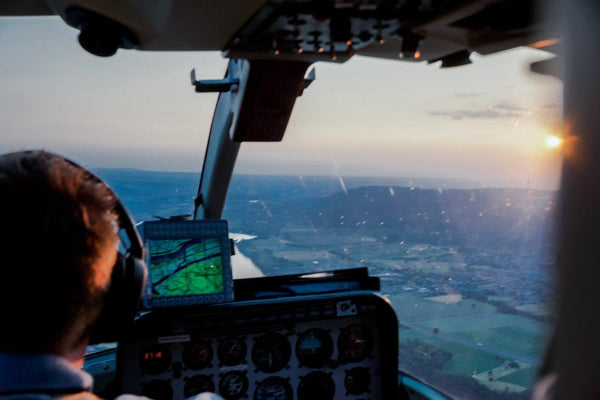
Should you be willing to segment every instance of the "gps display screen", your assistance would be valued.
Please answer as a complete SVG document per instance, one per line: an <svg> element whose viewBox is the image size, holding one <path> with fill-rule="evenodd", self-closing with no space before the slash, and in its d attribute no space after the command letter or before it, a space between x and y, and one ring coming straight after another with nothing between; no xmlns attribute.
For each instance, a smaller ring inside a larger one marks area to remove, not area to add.
<svg viewBox="0 0 600 400"><path fill-rule="evenodd" d="M222 260L221 242L217 239L212 239L157 240L149 241L148 248L150 260L150 275L152 282L152 296L157 297L167 297L193 295L199 295L219 293L223 291Z"/></svg>
<svg viewBox="0 0 600 400"><path fill-rule="evenodd" d="M146 259L148 267L148 282L146 288L145 304L147 308L170 306L217 303L232 300L232 281L228 233L226 221L218 220L208 221L159 221L143 222L141 230L146 246Z"/></svg>

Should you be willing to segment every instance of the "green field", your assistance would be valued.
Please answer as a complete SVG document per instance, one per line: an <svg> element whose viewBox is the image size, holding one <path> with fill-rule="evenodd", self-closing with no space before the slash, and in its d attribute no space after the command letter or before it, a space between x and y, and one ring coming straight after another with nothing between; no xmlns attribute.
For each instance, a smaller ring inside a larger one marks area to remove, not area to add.
<svg viewBox="0 0 600 400"><path fill-rule="evenodd" d="M413 324L423 328L432 330L436 328L446 333L477 331L483 329L494 329L511 326L518 327L522 330L535 334L542 334L547 328L544 324L531 318L513 314L507 314L498 312L496 307L490 304L466 298L457 303L448 304L411 294L403 294L388 295L397 314L399 319L408 325ZM482 340L474 340L475 343Z"/></svg>
<svg viewBox="0 0 600 400"><path fill-rule="evenodd" d="M466 298L457 303L447 303L433 300L413 294L393 294L388 296L399 318L404 324L430 330L438 328L440 332L456 334L475 343L489 341L496 342L498 337L505 336L513 336L516 347L508 346L518 352L527 348L529 343L539 343L544 344L544 334L548 328L545 324L531 318L519 315L498 312L497 308L490 304ZM468 332L478 332L479 336L472 334ZM493 346L495 343L486 343Z"/></svg>
<svg viewBox="0 0 600 400"><path fill-rule="evenodd" d="M444 371L451 374L466 376L471 376L503 365L505 361L504 359L486 351L471 347L458 343L451 342L428 335L424 335L414 331L403 331L400 335L400 345L407 344L408 339L419 339L435 346L440 349L450 352L453 356L451 361L444 366ZM399 360L402 369L402 360Z"/></svg>
<svg viewBox="0 0 600 400"><path fill-rule="evenodd" d="M404 320L422 324L428 327L432 323L454 317L470 317L479 316L487 314L498 314L495 306L470 299L464 299L458 303L454 304L447 304L411 294L393 294L388 296L391 301L393 306L397 313L399 320L404 321Z"/></svg>
<svg viewBox="0 0 600 400"><path fill-rule="evenodd" d="M534 360L539 359L545 344L545 333L549 328L543 323L521 315L500 313L494 305L466 298L457 303L436 301L411 293L388 295L397 313L399 321L404 325L400 333L400 346L410 346L409 340L418 339L452 354L452 359L444 364L443 371L451 375L471 376L506 367L513 360L507 357L504 352L520 355ZM536 367L520 362L524 366L524 370L516 370L494 381L493 390L503 390L507 386L512 391L530 387L535 375ZM399 359L400 368L409 368ZM487 385L487 378L483 383Z"/></svg>
<svg viewBox="0 0 600 400"><path fill-rule="evenodd" d="M531 357L539 357L542 353L545 343L545 336L541 334L537 334L527 330L514 326L504 326L499 328L460 332L459 331L458 335L475 343L480 342L492 346L501 348Z"/></svg>
<svg viewBox="0 0 600 400"><path fill-rule="evenodd" d="M492 329L501 328L507 326L518 326L527 331L533 333L540 332L541 323L532 319L516 315L499 313L479 313L477 314L467 315L445 318L440 318L433 320L423 321L421 325L426 328L437 328L447 333L455 333L467 331L475 331L484 328Z"/></svg>

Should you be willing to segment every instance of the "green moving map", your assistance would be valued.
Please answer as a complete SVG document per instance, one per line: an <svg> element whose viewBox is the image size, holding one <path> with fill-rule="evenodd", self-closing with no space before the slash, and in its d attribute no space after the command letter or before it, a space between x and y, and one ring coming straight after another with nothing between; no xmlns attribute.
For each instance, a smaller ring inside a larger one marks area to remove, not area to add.
<svg viewBox="0 0 600 400"><path fill-rule="evenodd" d="M149 244L150 260L150 277L152 284L152 297L168 297L198 295L203 295L223 292L222 261L220 239L151 240Z"/></svg>

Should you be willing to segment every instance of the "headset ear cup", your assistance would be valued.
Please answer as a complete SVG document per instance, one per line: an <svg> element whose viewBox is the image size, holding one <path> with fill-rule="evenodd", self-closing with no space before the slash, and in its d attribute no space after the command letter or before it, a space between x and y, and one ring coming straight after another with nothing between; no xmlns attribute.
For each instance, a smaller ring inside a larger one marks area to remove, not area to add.
<svg viewBox="0 0 600 400"><path fill-rule="evenodd" d="M144 261L138 258L130 256L124 256L119 252L117 258L112 274L109 288L104 298L104 304L100 315L92 331L90 339L90 344L94 344L104 342L114 342L121 339L133 321L141 301L146 281L147 273L147 269Z"/></svg>
<svg viewBox="0 0 600 400"><path fill-rule="evenodd" d="M133 316L136 314L141 304L146 284L148 270L144 260L136 257L129 257L126 262L130 265L127 270L130 275L130 282L128 294L130 298L128 301L134 307Z"/></svg>

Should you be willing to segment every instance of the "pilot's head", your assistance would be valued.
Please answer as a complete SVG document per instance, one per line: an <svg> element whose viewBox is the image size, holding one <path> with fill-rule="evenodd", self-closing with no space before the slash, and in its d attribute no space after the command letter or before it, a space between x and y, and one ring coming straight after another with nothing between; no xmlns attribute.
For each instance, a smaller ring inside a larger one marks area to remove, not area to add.
<svg viewBox="0 0 600 400"><path fill-rule="evenodd" d="M117 252L116 216L113 209L115 200L112 191L85 170L55 155L41 151L32 151L0 155L0 226L4 238L0 242L0 320L2 324L0 331L0 351L21 352L50 352L76 360L70 356L85 347L91 326L99 313Z"/></svg>

